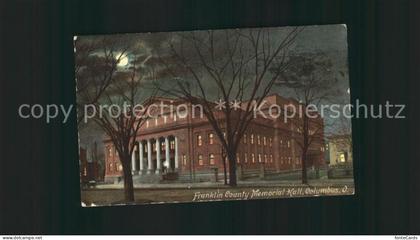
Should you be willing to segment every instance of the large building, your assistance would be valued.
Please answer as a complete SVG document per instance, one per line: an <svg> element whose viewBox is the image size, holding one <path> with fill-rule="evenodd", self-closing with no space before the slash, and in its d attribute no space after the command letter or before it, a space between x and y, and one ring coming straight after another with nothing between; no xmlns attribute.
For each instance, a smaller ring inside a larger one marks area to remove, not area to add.
<svg viewBox="0 0 420 240"><path fill-rule="evenodd" d="M190 179L196 181L208 181L215 171L223 172L223 150L216 134L210 123L205 116L200 116L191 104L187 104L181 100L165 98L155 98L157 102L177 107L183 104L184 108L181 114L174 114L173 108L162 112L155 118L147 120L140 129L136 141L136 146L132 156L132 170L135 177L139 181L150 179L163 179L167 175L175 176L175 179ZM252 175L263 167L266 172L279 172L300 169L301 165L301 150L297 143L301 135L292 121L285 122L282 117L264 117L259 115L252 120L242 138L237 155L237 163L242 176ZM105 181L113 181L122 177L122 166L119 160L118 155L111 141L106 138L105 147L106 172ZM324 165L324 146L322 137L312 143L308 153L308 167ZM281 97L277 95L271 95L266 97L262 112L268 112L270 106L274 104L281 106L288 104L300 105L294 100ZM321 124L321 136L323 136L323 119L319 116L316 120ZM222 124L224 120L223 114L215 113L217 118Z"/></svg>

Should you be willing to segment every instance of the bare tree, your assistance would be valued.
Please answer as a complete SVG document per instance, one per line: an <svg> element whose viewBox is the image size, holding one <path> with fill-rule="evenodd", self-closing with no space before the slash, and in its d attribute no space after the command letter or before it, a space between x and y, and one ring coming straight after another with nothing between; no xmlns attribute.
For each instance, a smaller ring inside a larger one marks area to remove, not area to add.
<svg viewBox="0 0 420 240"><path fill-rule="evenodd" d="M125 36L118 36L118 35L111 38L107 37L83 37L82 41L75 38L74 42L75 56L75 68L76 86L78 117L77 119L78 125L83 121L84 115L83 107L88 104L96 103L112 82L114 76L117 71L117 65L125 55L130 45L128 42L130 40Z"/></svg>
<svg viewBox="0 0 420 240"><path fill-rule="evenodd" d="M286 71L282 71L276 84L290 89L298 100L295 104L297 108L297 115L290 119L292 129L290 135L300 148L302 175L302 183L307 185L308 181L307 175L308 159L309 155L318 152L323 145L325 123L317 110L321 103L328 102L338 94L337 90L332 88L337 80L331 70L332 66L331 60L326 56L320 53L315 53L305 55L289 56L288 61L288 67ZM271 71L278 72L275 66Z"/></svg>
<svg viewBox="0 0 420 240"><path fill-rule="evenodd" d="M216 134L227 156L229 173L229 185L237 186L236 169L236 154L242 137L253 118L253 108L260 105L263 100L269 93L275 81L284 69L287 51L302 28L294 27L285 30L274 32L270 29L224 30L181 33L174 35L168 43L169 53L160 54L161 59L168 72L173 76L174 84L171 89L166 88L161 90L193 104L201 104L204 113ZM278 72L269 72L274 63L277 67ZM218 100L218 104L213 103Z"/></svg>
<svg viewBox="0 0 420 240"><path fill-rule="evenodd" d="M134 201L133 182L131 170L131 157L135 147L135 140L140 128L147 118L145 114L152 101L156 93L147 83L151 74L148 70L143 67L136 67L134 64L129 71L118 71L113 77L112 82L104 92L97 102L91 104L95 112L100 114L94 114L93 120L106 134L114 145L119 157L122 167L124 183L124 189L125 199L128 203ZM101 106L115 106L112 108L101 108ZM137 108L141 102L141 108Z"/></svg>

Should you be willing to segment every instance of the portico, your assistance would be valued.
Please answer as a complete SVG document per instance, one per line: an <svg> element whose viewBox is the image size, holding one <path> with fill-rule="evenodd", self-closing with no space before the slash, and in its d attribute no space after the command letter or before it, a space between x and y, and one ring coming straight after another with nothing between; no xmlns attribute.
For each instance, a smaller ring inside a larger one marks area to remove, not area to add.
<svg viewBox="0 0 420 240"><path fill-rule="evenodd" d="M135 148L132 154L132 169L133 175L140 174L140 175L147 174L156 174L158 175L164 173L173 172L177 172L179 166L178 147L178 137L171 135L169 136L163 136L154 138L142 139L138 139L136 143Z"/></svg>

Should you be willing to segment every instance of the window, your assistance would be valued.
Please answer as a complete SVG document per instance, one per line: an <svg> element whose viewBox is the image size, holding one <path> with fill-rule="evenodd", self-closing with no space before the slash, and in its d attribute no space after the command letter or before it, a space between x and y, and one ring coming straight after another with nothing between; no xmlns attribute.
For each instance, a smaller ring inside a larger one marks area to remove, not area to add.
<svg viewBox="0 0 420 240"><path fill-rule="evenodd" d="M155 126L158 126L158 118L155 118Z"/></svg>
<svg viewBox="0 0 420 240"><path fill-rule="evenodd" d="M88 168L84 167L83 174L83 176L87 176L87 169Z"/></svg>
<svg viewBox="0 0 420 240"><path fill-rule="evenodd" d="M163 141L161 145L161 151L165 151L166 145L165 141Z"/></svg>
<svg viewBox="0 0 420 240"><path fill-rule="evenodd" d="M263 145L266 146L267 144L267 140L265 136L263 138Z"/></svg>
<svg viewBox="0 0 420 240"><path fill-rule="evenodd" d="M176 112L173 117L174 122L178 121L177 120L177 117Z"/></svg>
<svg viewBox="0 0 420 240"><path fill-rule="evenodd" d="M121 164L118 164L118 171L122 171L123 169Z"/></svg>
<svg viewBox="0 0 420 240"><path fill-rule="evenodd" d="M111 157L112 155L112 149L110 146L108 149L108 156Z"/></svg>
<svg viewBox="0 0 420 240"><path fill-rule="evenodd" d="M290 141L288 139L287 143L287 147L290 148Z"/></svg>
<svg viewBox="0 0 420 240"><path fill-rule="evenodd" d="M248 162L247 153L244 154L244 160L246 164Z"/></svg>
<svg viewBox="0 0 420 240"><path fill-rule="evenodd" d="M182 162L185 167L187 164L187 159L185 154L183 154L182 157Z"/></svg>
<svg viewBox="0 0 420 240"><path fill-rule="evenodd" d="M214 134L213 133L209 133L208 137L209 139L209 144L214 144Z"/></svg>
<svg viewBox="0 0 420 240"><path fill-rule="evenodd" d="M197 146L202 146L202 136L201 135L197 135Z"/></svg>
<svg viewBox="0 0 420 240"><path fill-rule="evenodd" d="M198 162L201 167L203 164L203 158L201 154L199 154L198 157Z"/></svg>
<svg viewBox="0 0 420 240"><path fill-rule="evenodd" d="M273 163L273 156L274 155L270 154L270 162Z"/></svg>
<svg viewBox="0 0 420 240"><path fill-rule="evenodd" d="M267 163L268 161L267 155L265 153L264 155L264 162Z"/></svg>
<svg viewBox="0 0 420 240"><path fill-rule="evenodd" d="M214 154L209 154L209 161L210 165L214 165L215 163L215 159Z"/></svg>
<svg viewBox="0 0 420 240"><path fill-rule="evenodd" d="M291 157L288 157L288 163L291 164Z"/></svg>
<svg viewBox="0 0 420 240"><path fill-rule="evenodd" d="M171 141L170 142L170 149L173 150L175 149L175 141L173 140Z"/></svg>
<svg viewBox="0 0 420 240"><path fill-rule="evenodd" d="M150 127L149 126L149 120L146 120L146 128Z"/></svg>
<svg viewBox="0 0 420 240"><path fill-rule="evenodd" d="M272 138L270 136L269 141L269 146L272 147Z"/></svg>
<svg viewBox="0 0 420 240"><path fill-rule="evenodd" d="M261 162L262 161L261 154L258 154L258 162Z"/></svg>
<svg viewBox="0 0 420 240"><path fill-rule="evenodd" d="M255 154L253 153L252 152L251 157L252 163L255 163Z"/></svg>
<svg viewBox="0 0 420 240"><path fill-rule="evenodd" d="M254 136L255 135L251 134L251 140L250 138L251 144L254 144Z"/></svg>
<svg viewBox="0 0 420 240"><path fill-rule="evenodd" d="M152 152L155 152L156 150L156 143L153 143L152 146Z"/></svg>
<svg viewBox="0 0 420 240"><path fill-rule="evenodd" d="M246 145L247 141L247 136L245 133L243 136L243 143L245 143Z"/></svg>
<svg viewBox="0 0 420 240"><path fill-rule="evenodd" d="M257 144L260 145L261 145L261 142L260 135L257 135Z"/></svg>
<svg viewBox="0 0 420 240"><path fill-rule="evenodd" d="M163 116L164 122L165 125L167 122L167 116Z"/></svg>
<svg viewBox="0 0 420 240"><path fill-rule="evenodd" d="M236 157L237 163L240 163L240 159L238 154Z"/></svg>
<svg viewBox="0 0 420 240"><path fill-rule="evenodd" d="M109 169L112 173L113 171L113 163L110 163L109 165Z"/></svg>

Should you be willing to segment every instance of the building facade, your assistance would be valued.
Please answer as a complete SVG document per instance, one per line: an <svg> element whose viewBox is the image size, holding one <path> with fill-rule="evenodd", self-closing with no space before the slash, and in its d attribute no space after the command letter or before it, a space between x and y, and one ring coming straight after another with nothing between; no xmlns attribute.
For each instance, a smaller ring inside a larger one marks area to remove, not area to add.
<svg viewBox="0 0 420 240"><path fill-rule="evenodd" d="M80 179L82 183L86 183L94 181L96 182L101 181L103 181L103 176L101 174L99 169L100 169L99 165L97 161L89 161L88 158L88 151L84 148L80 147L79 149L80 169Z"/></svg>
<svg viewBox="0 0 420 240"><path fill-rule="evenodd" d="M329 136L328 141L329 164L331 166L343 165L347 164L352 165L353 160L352 149L351 139L351 135L333 135L335 136Z"/></svg>
<svg viewBox="0 0 420 240"><path fill-rule="evenodd" d="M195 181L208 181L215 171L223 172L223 149L217 136L212 126L205 116L198 114L196 107L179 100L164 98L157 98L158 102L173 106L179 110L182 104L182 110L175 114L172 108L162 112L155 118L146 120L140 129L136 140L135 147L132 157L132 171L135 176L161 176L176 173L176 179L189 179ZM301 149L298 145L299 132L293 129L293 121L286 122L280 117L262 116L258 115L251 122L242 138L237 153L237 165L242 176L252 175L263 167L266 172L279 172L300 169L301 165ZM119 160L117 151L110 140L104 140L106 166L105 181L114 181L122 176L122 166ZM324 165L324 145L323 140L312 142L308 158L308 166ZM298 104L295 100L283 98L277 95L269 95L265 100L261 111L266 113L271 105ZM223 114L215 113L217 120L223 123ZM323 120L319 117L319 121L323 124Z"/></svg>

